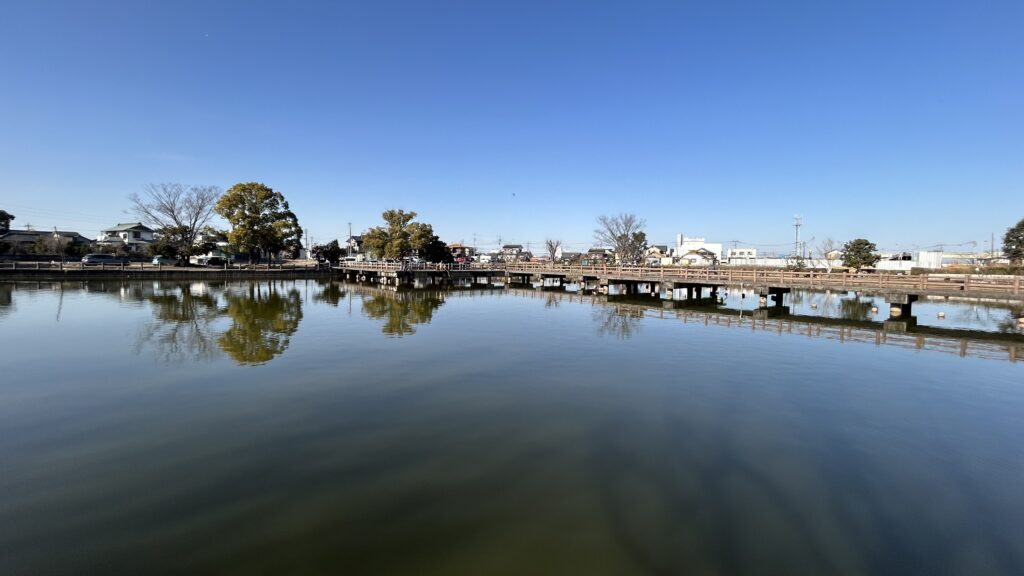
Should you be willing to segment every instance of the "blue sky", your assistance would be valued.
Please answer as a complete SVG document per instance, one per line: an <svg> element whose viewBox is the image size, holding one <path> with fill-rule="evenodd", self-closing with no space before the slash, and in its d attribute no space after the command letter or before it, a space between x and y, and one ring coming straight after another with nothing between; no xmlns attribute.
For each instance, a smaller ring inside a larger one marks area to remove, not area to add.
<svg viewBox="0 0 1024 576"><path fill-rule="evenodd" d="M1024 1L748 1L612 2L608 1L136 2L5 0L0 12L0 207L17 215L16 226L76 228L91 237L108 224L129 220L127 196L153 182L229 185L258 180L282 192L317 243L377 225L384 208L415 210L448 242L533 244L555 237L578 249L590 246L596 216L630 211L646 219L650 241L669 244L677 233L783 251L793 238L793 214L804 216L803 239L866 237L889 249L975 241L984 250L1024 213Z"/></svg>

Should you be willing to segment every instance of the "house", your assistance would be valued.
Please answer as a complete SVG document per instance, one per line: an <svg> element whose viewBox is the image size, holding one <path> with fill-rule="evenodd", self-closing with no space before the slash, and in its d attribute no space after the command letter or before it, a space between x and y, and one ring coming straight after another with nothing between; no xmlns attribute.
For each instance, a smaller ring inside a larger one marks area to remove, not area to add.
<svg viewBox="0 0 1024 576"><path fill-rule="evenodd" d="M596 247L590 249L581 256L581 263L585 266L599 266L611 263L614 253L611 249L600 247Z"/></svg>
<svg viewBox="0 0 1024 576"><path fill-rule="evenodd" d="M502 245L500 252L501 259L505 261L516 261L522 259L523 245L513 244Z"/></svg>
<svg viewBox="0 0 1024 576"><path fill-rule="evenodd" d="M703 248L699 248L691 250L677 258L679 264L687 266L710 266L716 264L718 261L717 255L710 250Z"/></svg>
<svg viewBox="0 0 1024 576"><path fill-rule="evenodd" d="M347 255L354 256L363 254L364 240L363 235L356 235L354 236L350 236L341 246L347 251Z"/></svg>
<svg viewBox="0 0 1024 576"><path fill-rule="evenodd" d="M582 258L582 254L580 252L566 251L561 251L557 257L557 261L560 262L570 264L578 264Z"/></svg>
<svg viewBox="0 0 1024 576"><path fill-rule="evenodd" d="M148 248L154 241L154 231L140 222L120 224L102 231L97 239L96 244L102 247L114 249L122 248L130 252L137 253L146 252Z"/></svg>
<svg viewBox="0 0 1024 576"><path fill-rule="evenodd" d="M681 259L687 256L692 256L699 253L709 253L714 256L714 261L721 261L723 253L723 245L720 243L709 243L702 237L686 237L682 234L678 234L676 245L673 255L677 260Z"/></svg>
<svg viewBox="0 0 1024 576"><path fill-rule="evenodd" d="M458 243L448 244L448 246L456 262L464 262L471 261L475 253L475 248Z"/></svg>
<svg viewBox="0 0 1024 576"><path fill-rule="evenodd" d="M194 243L196 245L209 244L214 244L218 250L227 251L230 245L226 234L220 231L206 230L196 235Z"/></svg>
<svg viewBox="0 0 1024 576"><path fill-rule="evenodd" d="M646 249L644 258L647 265L655 266L660 265L671 265L673 262L668 245L651 245Z"/></svg>
<svg viewBox="0 0 1024 576"><path fill-rule="evenodd" d="M25 230L12 230L0 236L0 242L8 244L12 253L24 253L41 243L48 249L52 248L54 252L58 252L60 247L53 243L55 233L60 238L61 244L65 249L72 247L78 248L91 246L93 241L77 232L69 231L51 231L27 229Z"/></svg>

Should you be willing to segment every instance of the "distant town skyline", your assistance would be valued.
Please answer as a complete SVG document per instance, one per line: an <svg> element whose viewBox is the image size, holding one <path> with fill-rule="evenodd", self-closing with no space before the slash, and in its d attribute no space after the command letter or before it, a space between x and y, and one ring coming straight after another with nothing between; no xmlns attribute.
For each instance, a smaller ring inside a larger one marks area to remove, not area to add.
<svg viewBox="0 0 1024 576"><path fill-rule="evenodd" d="M218 185L257 180L283 193L314 242L324 242L379 225L385 208L415 210L444 240L491 248L507 242L539 247L553 237L575 251L592 245L597 216L630 212L646 219L649 242L673 245L677 233L783 253L794 243L793 216L803 216L802 240L868 238L887 251L942 246L952 250L985 251L1024 215L1024 44L1018 35L1024 7L1021 2L860 2L853 5L819 5L805 2L745 3L653 2L619 4L578 1L550 2L208 3L56 2L6 5L0 31L5 87L0 93L0 207L18 216L12 227L60 228L92 236L119 222L135 221L127 196L154 182Z"/></svg>

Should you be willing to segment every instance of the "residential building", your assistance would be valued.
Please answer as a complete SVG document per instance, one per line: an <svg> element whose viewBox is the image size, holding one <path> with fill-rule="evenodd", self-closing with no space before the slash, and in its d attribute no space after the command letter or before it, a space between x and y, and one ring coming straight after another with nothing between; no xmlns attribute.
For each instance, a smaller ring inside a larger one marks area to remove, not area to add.
<svg viewBox="0 0 1024 576"><path fill-rule="evenodd" d="M363 236L359 235L355 235L348 238L342 246L347 251L347 255L353 256L362 255L363 253L363 245L364 243Z"/></svg>
<svg viewBox="0 0 1024 576"><path fill-rule="evenodd" d="M663 265L669 265L673 264L673 260L668 245L650 245L645 252L645 263L652 266Z"/></svg>
<svg viewBox="0 0 1024 576"><path fill-rule="evenodd" d="M144 253L155 240L153 230L139 222L119 224L113 227L103 230L97 239L96 244L102 247L115 249L122 248L133 253Z"/></svg>
<svg viewBox="0 0 1024 576"><path fill-rule="evenodd" d="M723 245L720 243L709 243L702 237L686 237L682 234L678 234L676 240L676 245L673 255L677 260L688 256L692 257L698 254L702 260L709 260L708 255L713 255L715 261L721 261L723 253Z"/></svg>
<svg viewBox="0 0 1024 576"><path fill-rule="evenodd" d="M92 245L93 241L77 232L69 231L52 231L27 229L25 230L12 230L0 236L0 241L9 245L12 253L23 253L32 248L40 242L46 243L53 240L55 234L60 238L61 244L65 247L86 247Z"/></svg>
<svg viewBox="0 0 1024 576"><path fill-rule="evenodd" d="M502 260L507 261L516 261L522 259L523 247L522 245L514 244L507 244L502 246L500 253Z"/></svg>
<svg viewBox="0 0 1024 576"><path fill-rule="evenodd" d="M614 253L611 249L600 247L596 247L590 249L582 255L582 265L587 266L597 266L609 264L612 262Z"/></svg>
<svg viewBox="0 0 1024 576"><path fill-rule="evenodd" d="M703 248L696 248L688 251L676 258L677 264L688 266L710 266L716 264L719 260L716 254L710 250Z"/></svg>
<svg viewBox="0 0 1024 576"><path fill-rule="evenodd" d="M457 243L453 243L448 245L454 259L458 262L464 262L471 261L475 253L475 249L472 247Z"/></svg>

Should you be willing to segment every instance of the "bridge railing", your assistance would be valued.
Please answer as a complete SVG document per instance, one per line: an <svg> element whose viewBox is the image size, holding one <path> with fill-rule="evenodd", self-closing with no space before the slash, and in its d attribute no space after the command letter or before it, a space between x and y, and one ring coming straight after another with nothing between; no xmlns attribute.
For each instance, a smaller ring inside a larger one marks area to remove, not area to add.
<svg viewBox="0 0 1024 576"><path fill-rule="evenodd" d="M473 271L504 272L510 274L588 277L633 280L686 282L716 284L743 284L755 286L803 287L888 290L903 292L968 292L978 294L1021 295L1022 276L1001 276L942 274L903 275L887 273L827 272L808 270L697 268L673 266L588 266L534 263L528 262L504 263L438 264L402 262L360 262L342 264L339 268L383 272L410 271Z"/></svg>

